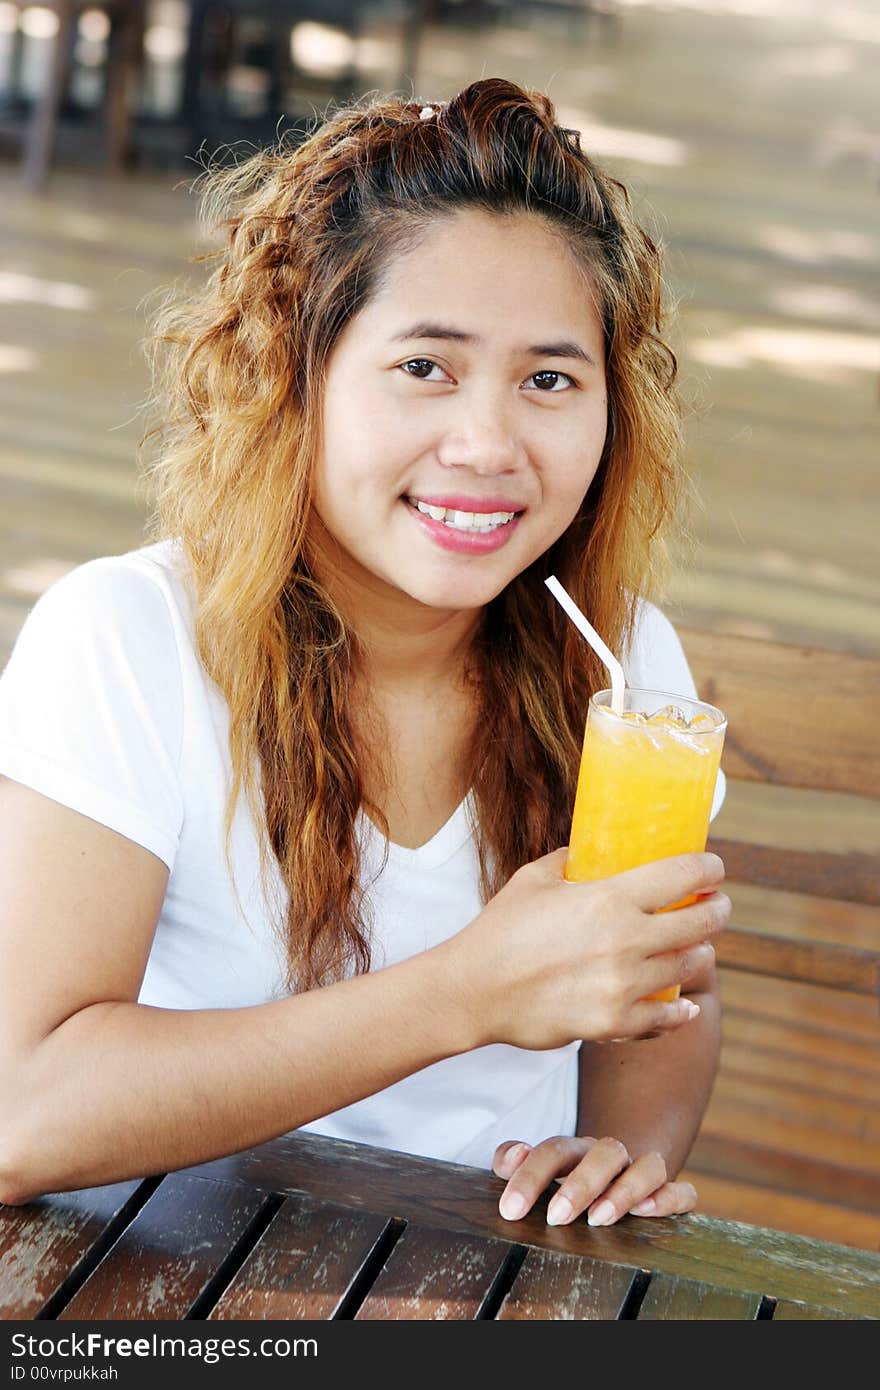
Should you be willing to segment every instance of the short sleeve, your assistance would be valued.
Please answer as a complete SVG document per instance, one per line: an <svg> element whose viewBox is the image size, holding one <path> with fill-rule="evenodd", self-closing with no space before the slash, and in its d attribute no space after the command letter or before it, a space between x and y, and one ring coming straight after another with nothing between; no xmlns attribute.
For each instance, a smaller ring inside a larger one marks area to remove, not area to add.
<svg viewBox="0 0 880 1390"><path fill-rule="evenodd" d="M178 774L183 718L180 666L169 604L159 586L144 572L109 558L79 566L48 589L27 616L0 681L0 773L114 830L154 853L172 870L183 820L183 801Z"/></svg>
<svg viewBox="0 0 880 1390"><path fill-rule="evenodd" d="M696 699L700 698L681 643L672 622L654 605L642 599L638 606L636 621L632 638L624 658L625 677L629 685L646 689L671 692ZM726 792L726 779L723 771L719 770L712 806L710 819L714 819L723 804Z"/></svg>

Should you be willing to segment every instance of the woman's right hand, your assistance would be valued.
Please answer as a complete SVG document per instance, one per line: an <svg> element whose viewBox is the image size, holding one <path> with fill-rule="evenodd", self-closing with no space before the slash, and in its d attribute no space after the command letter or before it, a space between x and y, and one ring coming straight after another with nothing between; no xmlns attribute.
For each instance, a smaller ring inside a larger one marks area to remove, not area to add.
<svg viewBox="0 0 880 1390"><path fill-rule="evenodd" d="M724 879L723 860L711 853L691 853L660 860L600 881L573 884L562 877L568 849L564 847L521 867L468 926L447 942L478 1045L498 1042L538 1050L563 1046L575 1040L610 1041L668 1032L689 1021L694 1011L685 997L670 1003L649 1000L645 996L686 981L710 965L715 955L709 939L728 925L731 905L725 894L714 891ZM657 912L693 894L705 895L689 907Z"/></svg>

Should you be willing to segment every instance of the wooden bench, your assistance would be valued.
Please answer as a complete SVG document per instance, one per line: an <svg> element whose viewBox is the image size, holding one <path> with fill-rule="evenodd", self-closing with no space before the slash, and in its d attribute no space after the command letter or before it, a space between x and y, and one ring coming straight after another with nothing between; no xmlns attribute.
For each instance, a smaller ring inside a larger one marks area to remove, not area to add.
<svg viewBox="0 0 880 1390"><path fill-rule="evenodd" d="M880 786L880 660L683 627L678 629L701 696L727 712L729 724L722 764L728 776L728 798L713 825L709 846L724 857L734 911L732 927L718 944L724 1019L721 1063L711 1102L686 1170L700 1190L701 1209L710 1214L880 1250Z"/></svg>

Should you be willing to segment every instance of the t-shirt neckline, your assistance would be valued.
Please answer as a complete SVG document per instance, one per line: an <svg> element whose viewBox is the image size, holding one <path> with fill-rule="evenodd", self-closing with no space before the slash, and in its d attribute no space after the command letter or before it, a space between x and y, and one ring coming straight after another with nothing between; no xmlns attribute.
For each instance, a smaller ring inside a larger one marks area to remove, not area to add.
<svg viewBox="0 0 880 1390"><path fill-rule="evenodd" d="M430 869L438 867L449 860L473 834L473 827L469 813L473 805L472 791L469 791L447 821L428 842L416 848L406 847L392 841L388 842L388 860L408 869ZM358 812L358 816L369 837L380 846L384 843L381 833L361 807Z"/></svg>

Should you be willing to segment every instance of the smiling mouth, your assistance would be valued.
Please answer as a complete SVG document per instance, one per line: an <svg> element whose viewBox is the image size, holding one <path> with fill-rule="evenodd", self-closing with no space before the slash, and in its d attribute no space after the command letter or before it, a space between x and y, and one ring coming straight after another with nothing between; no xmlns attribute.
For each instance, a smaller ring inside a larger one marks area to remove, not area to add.
<svg viewBox="0 0 880 1390"><path fill-rule="evenodd" d="M405 495L400 499L413 509L434 521L442 524L451 530L466 534L485 535L502 529L517 517L521 515L523 510L472 512L435 506L408 495Z"/></svg>

